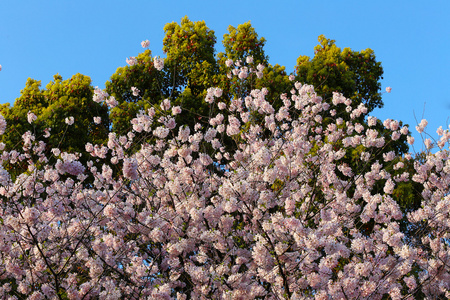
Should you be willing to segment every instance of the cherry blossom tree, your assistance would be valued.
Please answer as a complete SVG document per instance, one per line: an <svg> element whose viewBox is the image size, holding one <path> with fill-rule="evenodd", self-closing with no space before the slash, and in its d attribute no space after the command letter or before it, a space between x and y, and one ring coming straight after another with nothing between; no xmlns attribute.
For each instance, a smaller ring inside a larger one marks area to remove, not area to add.
<svg viewBox="0 0 450 300"><path fill-rule="evenodd" d="M80 162L80 153L63 151L57 148L46 152L46 142L29 131L22 136L23 147L8 151L2 143L1 164L25 164L28 170L15 178L0 166L0 296L6 299L387 299L450 297L449 215L450 152L444 149L450 137L449 131L440 129L439 152L426 152L416 161L411 154L398 155L388 147L401 137L409 137L409 129L392 120L378 122L361 102L356 104L336 92L329 103L316 94L313 86L292 81L290 94L281 95L282 106L276 110L267 100L268 89L254 89L224 102L222 90L216 86L208 89L205 99L211 110L208 122L191 126L176 124L175 117L184 111L169 99L138 113L131 121L131 130L124 134L110 133L106 144L85 144L90 160L86 163ZM420 185L420 206L405 213L395 199L396 188L408 182ZM260 71L257 67L251 71L233 62L225 65L243 85ZM98 89L94 93L94 101L114 107L118 101ZM348 164L347 156L350 150L358 163ZM5 133L5 119L0 116L0 132ZM149 137L151 144L135 139L139 135ZM67 116L67 126L75 126L77 120ZM417 129L423 131L427 122L422 120ZM233 147L223 144L228 138L234 142ZM415 238L411 239L406 230L414 230ZM128 151L138 143L139 151ZM361 118L367 118L367 126L360 123Z"/></svg>

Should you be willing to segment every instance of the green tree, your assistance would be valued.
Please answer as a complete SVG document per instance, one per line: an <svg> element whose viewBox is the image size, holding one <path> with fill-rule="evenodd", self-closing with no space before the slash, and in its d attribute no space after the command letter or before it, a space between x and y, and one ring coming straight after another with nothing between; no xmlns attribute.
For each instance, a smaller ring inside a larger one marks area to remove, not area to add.
<svg viewBox="0 0 450 300"><path fill-rule="evenodd" d="M264 48L266 41L264 37L258 38L258 35L253 27L252 27L250 21L240 25L236 28L230 25L228 28L228 33L223 36L223 45L225 49L225 53L219 53L218 55L219 61L223 58L230 59L234 61L239 61L245 62L248 56L252 56L256 64L260 63L266 65L268 64L268 57L265 53Z"/></svg>
<svg viewBox="0 0 450 300"><path fill-rule="evenodd" d="M300 56L297 60L296 70L297 74L296 79L300 82L310 84L314 86L317 93L326 99L332 99L332 93L336 91L341 93L347 98L352 99L355 104L364 103L370 112L375 108L381 108L383 104L380 92L381 83L379 82L382 78L383 70L380 62L377 62L373 49L366 49L359 52L346 47L342 50L335 45L335 40L327 39L323 34L318 37L319 44L314 48L315 54L313 58L306 56Z"/></svg>
<svg viewBox="0 0 450 300"><path fill-rule="evenodd" d="M224 90L224 97L229 100L233 98L245 97L253 89L267 88L269 93L267 98L272 105L276 108L281 107L280 95L289 91L290 83L284 66L269 64L269 58L265 53L264 47L266 42L264 37L259 38L256 30L252 27L250 22L245 23L237 26L238 27L228 26L228 33L224 34L223 41L225 52L218 53L217 58L220 71L216 76L215 82ZM235 77L230 81L225 79L225 75L228 71L225 65L225 61L229 59L235 62L240 61L241 66L245 66L251 69L256 69L259 64L264 65L263 78L258 78L253 74L244 83ZM252 57L253 63L247 63L247 57Z"/></svg>
<svg viewBox="0 0 450 300"><path fill-rule="evenodd" d="M116 108L112 109L111 118L113 129L121 133L127 132L130 127L130 122L139 110L145 110L154 106L158 112L160 103L167 98L171 100L173 105L179 105L183 107L183 124L192 126L200 119L208 115L209 106L203 101L208 87L214 86L213 75L217 73L217 65L214 55L214 47L216 39L213 31L206 26L204 21L192 22L185 16L179 24L175 22L167 24L164 28L165 34L163 42L163 50L167 56L164 60L164 69L160 72L156 70L153 64L155 59L151 57L151 51L147 50L135 57L138 61L137 65L120 67L106 84L106 92L115 97L119 104ZM140 91L139 96L132 96L131 87L137 87Z"/></svg>
<svg viewBox="0 0 450 300"><path fill-rule="evenodd" d="M106 90L108 94L112 96L118 101L118 105L110 110L110 119L112 123L112 132L125 133L130 129L130 122L140 110L148 109L152 103L158 103L171 93L167 84L165 84L165 72L161 73L156 70L153 64L153 60L150 49L136 56L138 63L134 65L130 66L119 67L106 84ZM138 96L134 96L131 89L133 86L140 91Z"/></svg>
<svg viewBox="0 0 450 300"><path fill-rule="evenodd" d="M165 63L171 72L172 76L176 76L175 80L177 88L185 86L190 89L193 95L203 94L205 90L210 87L211 82L210 77L217 72L216 65L216 60L214 55L216 39L214 32L207 27L204 21L192 22L186 16L181 20L181 24L174 22L168 24L164 27L165 35L163 42L163 50L167 56Z"/></svg>
<svg viewBox="0 0 450 300"><path fill-rule="evenodd" d="M8 131L0 137L1 142L5 143L5 150L19 149L23 146L22 135L29 130L38 138L42 138L46 130L50 130L50 136L43 140L47 142L46 151L56 147L63 151L85 153L85 143L101 144L106 142L109 129L109 121L107 106L93 102L93 89L90 78L81 74L77 74L64 81L60 75L55 75L53 80L47 85L45 89L41 89L41 81L29 78L24 88L12 107L8 103L1 106L1 112L7 121ZM34 113L38 118L30 124L27 119L28 111ZM65 118L74 117L74 124L70 126L65 123ZM101 117L101 124L95 124L93 117ZM23 170L19 167L15 167L16 174L20 174ZM86 161L87 157L81 160Z"/></svg>

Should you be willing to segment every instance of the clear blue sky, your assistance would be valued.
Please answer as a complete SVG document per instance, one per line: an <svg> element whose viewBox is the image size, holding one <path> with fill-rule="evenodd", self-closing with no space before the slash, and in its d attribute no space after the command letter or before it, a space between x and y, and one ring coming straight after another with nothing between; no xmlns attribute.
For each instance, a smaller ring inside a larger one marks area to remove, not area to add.
<svg viewBox="0 0 450 300"><path fill-rule="evenodd" d="M41 80L44 87L57 72L65 79L77 73L90 76L94 86L102 87L119 66L125 65L125 58L142 52L140 41L148 39L153 54L164 56L162 52L163 27L166 23L174 21L179 22L185 14L193 21L204 20L209 28L215 31L218 41L217 50L221 50L221 40L229 25L236 26L250 20L259 35L267 38L266 50L271 64L285 65L288 72L292 71L299 55L313 55L313 49L320 34L335 40L337 45L342 48L349 47L356 51L371 47L384 69L383 89L391 85L392 93L383 95L384 107L371 113L382 120L389 118L401 120L415 126L414 112L420 122L422 115L429 120L428 132L436 136L435 131L438 126L448 127L450 111L450 1L363 1L325 0L321 1L285 0L272 1L264 0L216 1L212 0L168 1L137 0L133 1L67 0L1 0L0 5L0 63L4 69L0 72L0 103L8 102L12 105L29 77Z"/></svg>

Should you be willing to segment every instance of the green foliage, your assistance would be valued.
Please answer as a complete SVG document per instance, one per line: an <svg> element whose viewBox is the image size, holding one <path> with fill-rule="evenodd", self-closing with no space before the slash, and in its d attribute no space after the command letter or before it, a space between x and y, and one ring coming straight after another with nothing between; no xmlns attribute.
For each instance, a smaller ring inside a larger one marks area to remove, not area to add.
<svg viewBox="0 0 450 300"><path fill-rule="evenodd" d="M5 150L21 149L23 144L22 135L29 130L38 138L42 138L46 129L50 129L51 136L45 140L47 144L46 151L56 147L63 151L85 153L85 143L101 144L105 142L108 136L109 124L108 114L106 106L96 103L92 100L93 92L90 78L80 74L76 74L69 79L63 81L61 75L55 75L53 80L47 85L45 89L41 89L41 82L30 78L28 79L24 88L12 107L8 104L1 105L1 112L8 124L8 131L0 137L0 141L5 143ZM37 120L30 124L27 120L27 115L29 111L37 116ZM64 119L69 117L73 117L75 121L72 126L68 126ZM101 124L94 124L93 116L100 116L102 120ZM21 173L20 167L15 166L16 172Z"/></svg>
<svg viewBox="0 0 450 300"><path fill-rule="evenodd" d="M213 31L208 28L204 21L192 22L186 16L181 20L181 24L174 22L168 24L164 27L165 35L163 42L163 50L167 55L166 64L172 66L177 67L177 75L184 78L185 80L190 79L188 83L192 86L203 86L209 82L202 82L202 74L208 74L214 71L216 63L214 55L216 38Z"/></svg>
<svg viewBox="0 0 450 300"><path fill-rule="evenodd" d="M370 49L363 50L359 52L346 48L342 50L336 46L334 40L327 39L322 35L318 37L319 44L315 48L315 56L311 59L307 56L300 56L297 60L296 70L297 74L297 80L303 83L311 84L314 86L317 93L326 99L332 98L332 93L335 91L342 93L345 97L352 99L354 104L364 103L367 107L369 112L376 108L381 108L383 105L381 98L379 80L382 79L383 70L380 62L376 61L374 51Z"/></svg>
<svg viewBox="0 0 450 300"><path fill-rule="evenodd" d="M80 74L76 74L69 79L62 81L62 77L58 75L54 77L54 81L50 82L42 92L46 101L46 106L38 117L37 122L47 127L52 129L49 141L50 145L57 145L61 142L63 143L58 147L63 151L69 151L84 152L86 143L100 144L106 141L109 129L109 119L106 105L96 103L92 100L93 96L93 90L90 77ZM65 118L73 116L75 120L74 125L68 126L65 123ZM93 120L95 116L101 117L102 121L100 124L95 124Z"/></svg>
<svg viewBox="0 0 450 300"><path fill-rule="evenodd" d="M208 115L209 106L203 101L208 87L213 86L213 77L217 72L217 66L214 54L214 47L216 39L213 31L206 26L204 21L194 23L186 17L182 19L181 26L175 22L167 24L164 28L165 32L163 43L163 50L167 55L164 61L164 68L161 73L154 68L150 49L136 56L138 64L119 68L106 84L106 91L118 101L119 105L111 111L111 119L113 126L113 130L119 133L126 133L130 128L130 122L139 110L155 107L158 112L161 101L167 98L171 100L173 105L181 105L184 111L183 118L178 120L181 124L194 125L199 119ZM140 89L140 95L136 97L132 95L131 86Z"/></svg>
<svg viewBox="0 0 450 300"><path fill-rule="evenodd" d="M150 50L145 51L136 57L138 63L132 66L119 67L106 84L106 92L117 100L119 105L111 110L110 117L112 124L112 131L120 134L128 132L130 128L130 122L140 110L149 108L151 104L158 103L170 92L169 87L163 83L165 73L162 74L154 68ZM133 86L140 90L139 96L134 96L131 89Z"/></svg>
<svg viewBox="0 0 450 300"><path fill-rule="evenodd" d="M267 66L268 62L268 57L266 56L263 48L266 42L265 37L259 38L254 28L252 27L250 22L248 22L240 25L236 28L230 25L228 28L229 33L224 35L223 40L223 44L225 48L225 53L219 53L218 57L220 61L224 57L225 57L234 61L240 60L244 63L247 56L252 56L256 64L261 63Z"/></svg>
<svg viewBox="0 0 450 300"><path fill-rule="evenodd" d="M218 53L217 58L220 72L215 76L214 83L224 91L223 99L226 103L233 99L243 98L249 94L252 89L260 89L265 88L269 91L266 98L276 109L282 106L280 99L281 94L289 92L291 84L289 80L284 66L269 64L268 57L265 53L264 48L266 41L264 37L259 38L255 30L249 22L236 26L238 27L228 26L228 33L224 34L223 41L225 52ZM226 74L231 70L224 65L227 59L234 61L240 61L241 66L245 66L254 70L260 64L264 66L263 77L259 79L252 73L244 82L235 76L230 80L226 78ZM253 59L253 63L247 63L246 59L250 55Z"/></svg>

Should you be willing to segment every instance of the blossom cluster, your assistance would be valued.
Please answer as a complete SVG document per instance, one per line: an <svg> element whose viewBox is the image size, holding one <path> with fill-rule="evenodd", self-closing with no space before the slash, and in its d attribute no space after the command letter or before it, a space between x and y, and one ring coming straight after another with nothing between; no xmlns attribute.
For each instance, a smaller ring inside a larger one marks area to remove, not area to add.
<svg viewBox="0 0 450 300"><path fill-rule="evenodd" d="M161 71L164 67L164 60L162 58L154 57L154 62L153 60L154 66L158 71Z"/></svg>
<svg viewBox="0 0 450 300"><path fill-rule="evenodd" d="M323 100L310 85L293 82L290 95L281 95L282 106L276 110L268 99L268 89L254 90L240 98L220 101L223 91L215 86L207 90L206 100L217 114L212 114L207 125L196 124L193 128L175 122L175 116L183 112L167 98L157 108L163 116L155 120L155 107L141 112L131 121L131 131L124 135L110 134L106 145L85 145L90 159L84 166L80 161L80 154L63 152L55 148L47 155L44 141L39 141L30 131L23 135L24 145L22 150L2 151L0 169L0 252L0 297L7 299L29 298L108 299L369 299L420 297L450 297L450 235L450 151L442 150L414 162L410 154L400 157L387 148L391 142L409 135L409 129L392 120L381 121L369 116L365 125L360 122L367 109L336 93L330 101ZM404 211L396 200L396 189L407 183L420 185L421 208ZM227 67L238 66L228 74L246 80L245 72L262 72L263 66L251 71L238 62L226 61ZM14 178L3 165L27 164L27 171ZM95 89L94 101L114 102L105 92ZM450 137L448 131L438 130L442 149ZM149 142L140 143L135 134L147 134ZM0 116L0 134L5 132L6 122ZM389 135L375 130L375 125L382 125ZM163 62L155 59L155 68L162 70ZM418 127L419 132L427 125L424 120ZM138 151L128 151L139 142ZM30 123L35 119L31 112L28 116Z"/></svg>
<svg viewBox="0 0 450 300"><path fill-rule="evenodd" d="M94 90L94 92L93 101L99 103L104 101L109 107L113 108L118 105L118 101L112 96L108 96L110 95L106 92L96 87Z"/></svg>
<svg viewBox="0 0 450 300"><path fill-rule="evenodd" d="M238 76L239 79L244 79L246 78L252 73L256 74L257 78L262 78L263 76L263 71L265 67L264 65L260 64L257 65L256 69L247 67L253 65L254 61L252 56L248 56L247 58L246 56L246 62L247 66L242 65L242 63L240 60L233 62L233 60L229 59L225 60L225 64L228 68L232 68L230 72L227 73L227 77L230 79L234 76Z"/></svg>

